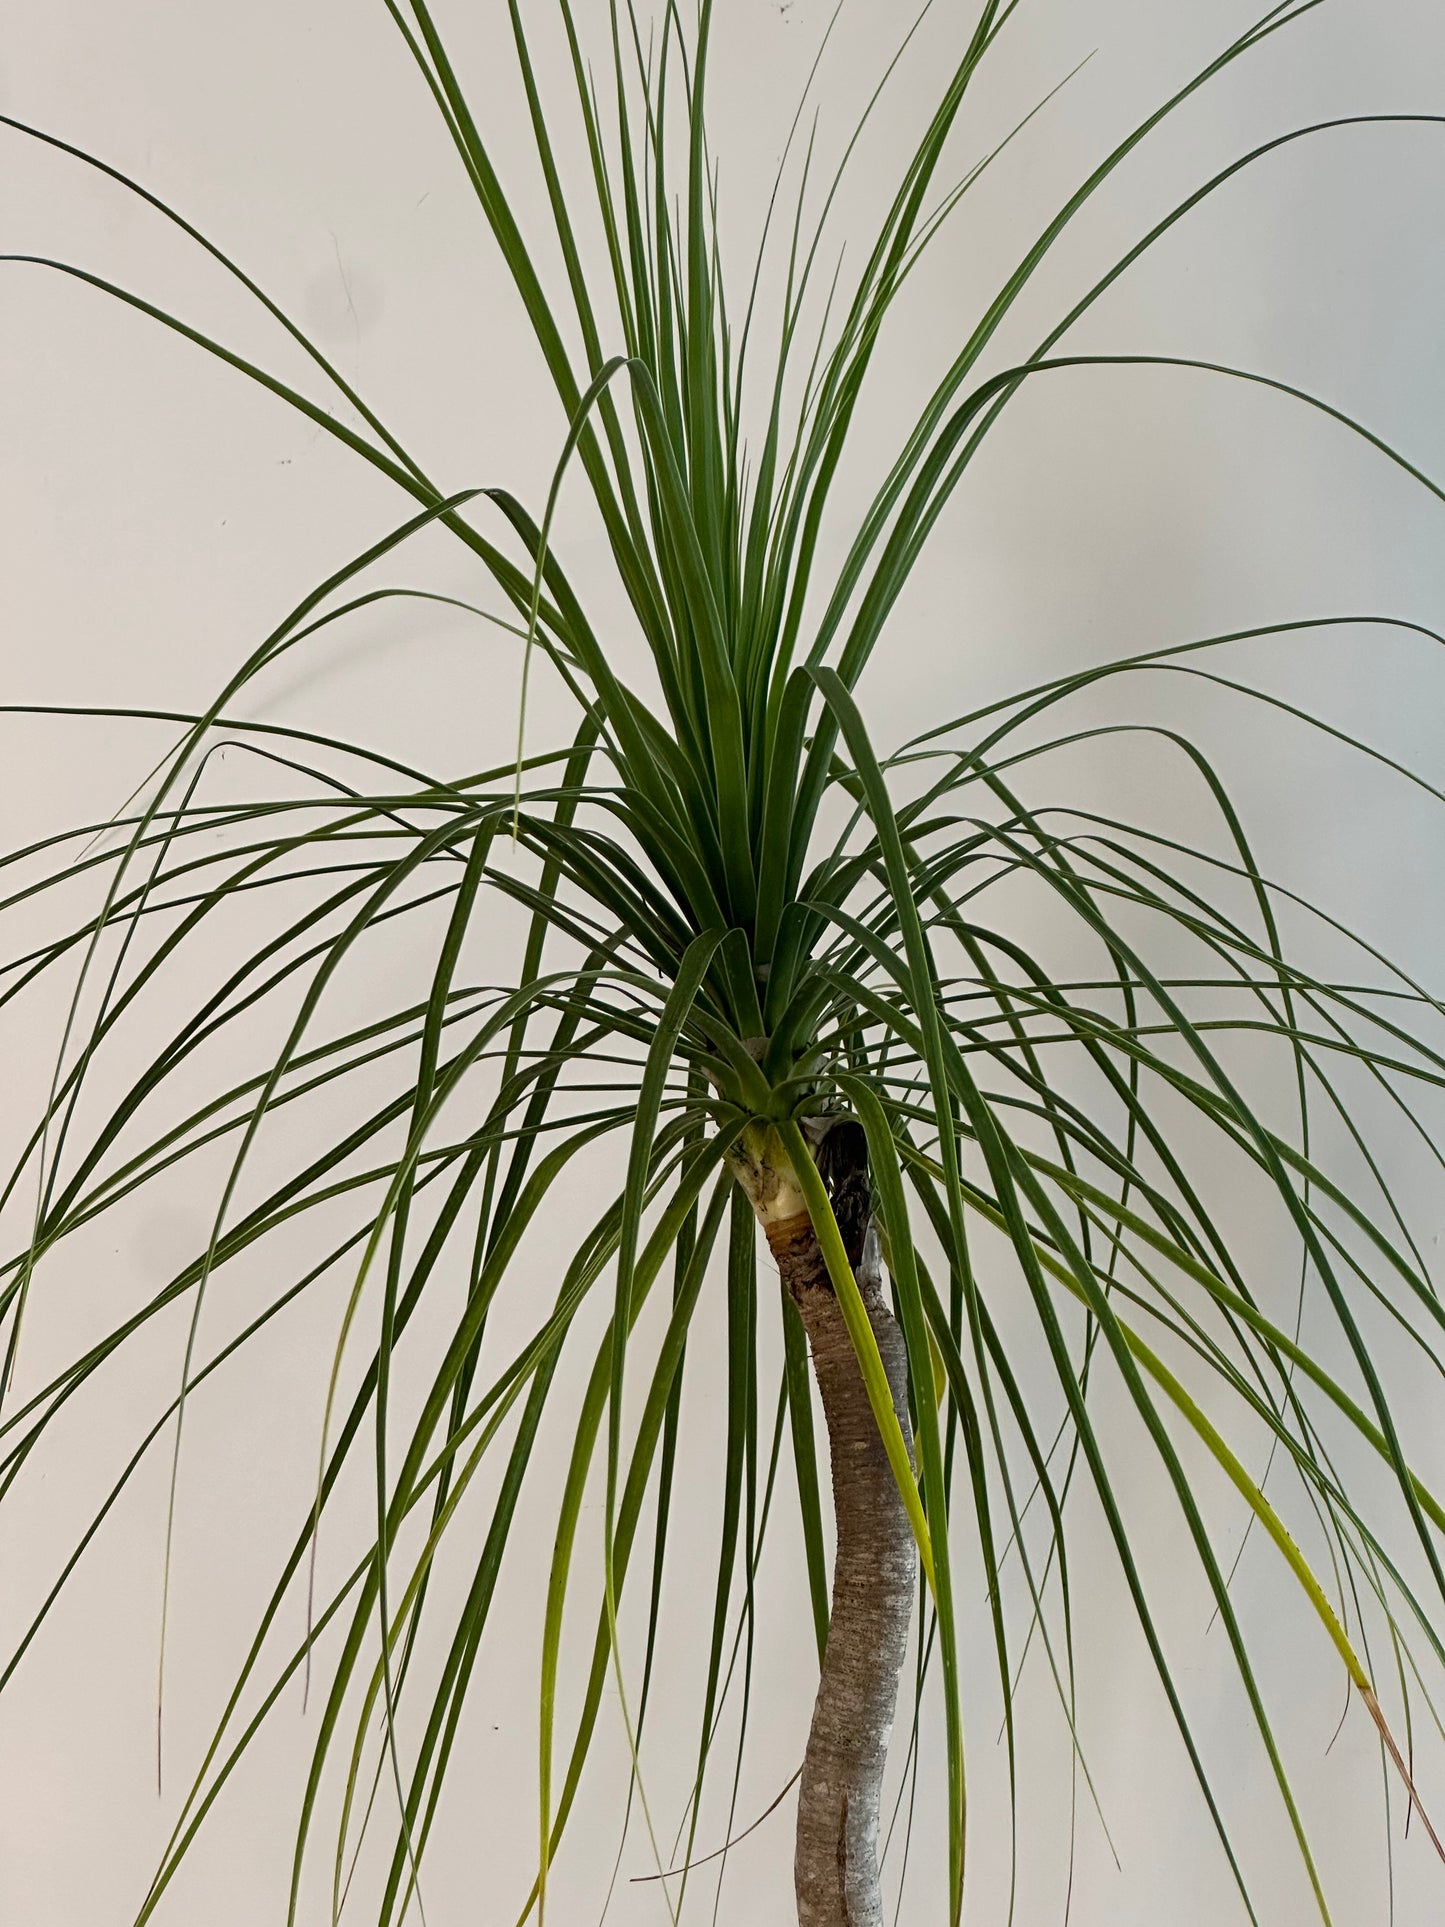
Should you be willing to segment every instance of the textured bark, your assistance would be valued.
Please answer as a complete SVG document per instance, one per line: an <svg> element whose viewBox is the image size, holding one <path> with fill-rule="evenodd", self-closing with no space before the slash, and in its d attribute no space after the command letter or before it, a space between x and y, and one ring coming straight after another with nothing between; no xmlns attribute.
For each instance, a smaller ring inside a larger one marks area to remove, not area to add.
<svg viewBox="0 0 1445 1927"><path fill-rule="evenodd" d="M912 1608L916 1569L915 1544L857 1362L809 1217L804 1213L764 1225L769 1245L806 1328L829 1433L837 1543L829 1633L800 1785L795 1858L795 1884L800 1927L883 1927L877 1860L881 1789ZM836 1213L889 1380L905 1439L909 1439L904 1340L884 1295L876 1238L868 1225L865 1178L862 1194L831 1183Z"/></svg>

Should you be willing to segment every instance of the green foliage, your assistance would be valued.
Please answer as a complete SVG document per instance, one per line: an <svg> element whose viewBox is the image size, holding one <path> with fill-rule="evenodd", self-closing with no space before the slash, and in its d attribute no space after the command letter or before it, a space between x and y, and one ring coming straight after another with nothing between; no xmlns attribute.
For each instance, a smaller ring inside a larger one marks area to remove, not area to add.
<svg viewBox="0 0 1445 1927"><path fill-rule="evenodd" d="M1022 792L1056 748L1106 731L1050 721L1073 698L1290 627L1206 638L1063 676L879 755L856 692L929 534L1014 395L1059 370L1150 358L1054 355L1065 333L1130 264L1215 188L1302 129L1256 149L1189 197L1094 284L1025 362L982 378L979 363L1046 253L1113 171L1176 106L1319 1L1286 0L1117 145L1019 259L900 442L833 571L822 573L825 518L885 321L920 254L981 172L940 194L935 179L978 75L1017 1L986 0L858 271L820 300L825 225L843 172L814 216L806 167L784 250L782 317L758 306L759 270L740 325L729 308L704 110L711 0L688 25L670 4L649 32L628 1L557 7L571 55L571 99L546 100L518 0L509 14L552 224L529 238L424 0L386 0L429 89L572 424L540 522L503 489L445 495L314 345L233 263L178 215L110 166L25 127L156 207L232 273L308 353L356 427L139 296L57 261L42 264L134 307L270 390L412 498L416 510L291 610L201 714L118 819L9 856L44 868L6 910L82 882L99 907L4 968L1 1002L67 971L79 986L45 1114L3 1192L39 1201L23 1247L4 1264L9 1388L28 1302L58 1241L212 1146L230 1158L206 1252L50 1382L0 1413L5 1491L89 1378L169 1304L191 1307L183 1383L108 1498L1 1677L7 1680L150 1444L183 1451L183 1412L208 1379L264 1325L339 1266L351 1279L313 1496L139 1920L149 1919L236 1763L313 1643L335 1628L323 1715L295 1844L292 1919L325 1768L349 1748L332 1907L364 1826L393 1824L395 1847L378 1918L398 1923L415 1893L536 1440L580 1309L609 1276L612 1308L576 1423L544 1606L538 1879L523 1914L545 1906L546 1869L578 1796L610 1666L635 1754L645 1724L666 1552L689 1325L727 1243L726 1493L688 1831L710 1767L765 1531L779 1512L802 1529L820 1649L827 1629L817 1446L796 1317L774 1311L724 1159L761 1122L804 1185L919 1538L927 1589L919 1654L938 1654L954 1915L966 1852L960 1647L987 1640L995 1652L1014 1785L1012 1702L1022 1657L1037 1637L1074 1733L1074 1619L1064 1517L1082 1467L1250 1919L1257 1917L1167 1656L1096 1402L1101 1380L1122 1396L1169 1482L1231 1649L1322 1917L1320 1878L1203 1505L1197 1467L1212 1460L1300 1581L1301 1600L1392 1745L1367 1661L1372 1614L1427 1694L1421 1671L1442 1660L1445 1511L1407 1461L1372 1330L1376 1307L1440 1366L1442 1307L1384 1173L1357 1198L1312 1153L1309 1120L1322 1104L1368 1155L1350 1077L1362 1077L1409 1119L1411 1082L1440 1086L1428 1022L1441 1009L1365 945L1373 988L1326 980L1289 959L1276 919L1293 898L1258 868L1221 780L1193 744L1168 738L1204 785L1228 854L1080 812L1070 821ZM572 739L447 780L335 738L246 720L245 699L267 671L327 625L417 591L375 586L371 572L439 523L485 568L505 613L484 611L577 705ZM915 1478L800 1120L846 1106L866 1127L920 1448ZM82 1101L146 989L245 895L257 935L97 1121ZM200 1317L216 1273L308 1212L349 1199L356 1228L204 1364ZM509 1358L488 1335L504 1287L535 1303L531 1224L560 1198L574 1159L601 1141L617 1146L615 1189L529 1339ZM282 1607L305 1584L318 1532L347 1463L371 1448L375 1543L344 1584L308 1607L309 1638L274 1677L261 1664ZM574 457L604 526L650 688L633 686L551 545L554 507ZM1266 1186L1293 1233L1312 1348L1266 1311L1247 1258L1209 1207L1220 1160ZM604 1593L580 1718L558 1732L558 1662L586 1483L605 1452ZM326 1030L327 989L379 931L405 920L412 988L402 1006L344 1035ZM392 1366L439 1266L468 1279L429 1389L396 1450ZM289 1014L280 1050L178 1117L166 1110L209 1045L259 1007ZM505 1455L460 1608L428 1590L465 1495L488 1455ZM1018 940L1011 907L1024 886L1052 903L1095 963L1063 982ZM524 913L514 972L501 987L470 982L465 939L494 892ZM1312 1507L1331 1589L1246 1465L1263 1437ZM1283 1054L1298 1112L1271 1124L1243 1086L1232 1043ZM242 743L272 790L247 803L208 800L206 774L218 743ZM287 1121L317 1093L392 1092L322 1144ZM1390 1474L1391 1505L1369 1504L1344 1479L1326 1443L1326 1417ZM1026 1306L1053 1379L1051 1403L1025 1383L1001 1333ZM627 1581L650 1590L640 1693L616 1633ZM241 1192L263 1131L289 1174L242 1211ZM966 1542L987 1578L987 1602L955 1596L953 1548ZM591 178L564 181L553 129L581 127ZM781 1317L780 1386L759 1385L760 1326ZM658 1280L671 1277L661 1345L638 1323ZM1005 1609L1011 1556L1027 1590L1021 1628ZM422 1700L408 1750L393 1731L399 1701ZM1441 493L1358 425L1287 387ZM415 1660L421 1627L444 1657L432 1683ZM367 1735L384 1718L383 1759L367 1786ZM624 1426L624 1390L642 1372L641 1417Z"/></svg>

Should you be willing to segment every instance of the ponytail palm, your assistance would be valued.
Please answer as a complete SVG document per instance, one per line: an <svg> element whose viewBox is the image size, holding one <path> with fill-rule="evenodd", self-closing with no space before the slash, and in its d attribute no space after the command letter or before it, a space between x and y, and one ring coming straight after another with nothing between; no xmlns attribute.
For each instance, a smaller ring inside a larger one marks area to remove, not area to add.
<svg viewBox="0 0 1445 1927"><path fill-rule="evenodd" d="M295 1542L138 1920L155 1916L199 1826L267 1713L298 1675L324 1696L295 1850L292 1919L326 1768L345 1771L333 1906L358 1839L390 1826L376 1918L397 1923L425 1892L425 1857L508 1547L538 1521L525 1494L535 1442L550 1417L574 1442L555 1517L543 1615L536 1877L531 1894L488 1896L486 1919L548 1911L548 1874L615 1687L643 1817L666 1861L642 1747L667 1560L688 1329L710 1296L727 1301L725 1495L695 1784L687 1791L670 1909L702 1901L694 1837L726 1676L737 1586L751 1590L763 1523L798 1531L822 1679L797 1799L796 1905L801 1923L881 1921L880 1808L900 1670L916 1638L915 1695L942 1718L921 1730L942 1787L951 1918L968 1868L964 1656L988 1650L1014 1785L1013 1690L1025 1654L1050 1674L1074 1735L1069 1505L1088 1489L1249 1920L1258 1918L1140 1560L1101 1382L1124 1402L1130 1451L1163 1472L1253 1714L1307 1889L1327 1920L1328 1898L1257 1673L1202 1482L1223 1478L1295 1584L1302 1637L1322 1640L1376 1727L1411 1800L1406 1681L1427 1706L1432 1668L1445 1660L1445 1508L1409 1458L1376 1339L1378 1310L1437 1368L1445 1314L1386 1173L1369 1151L1357 1086L1410 1105L1443 1072L1432 996L1364 945L1372 985L1332 980L1283 943L1297 903L1261 867L1207 756L1182 734L1167 739L1204 791L1219 835L1185 845L1141 811L1129 821L1064 809L1042 785L1059 751L1107 730L1070 716L1075 699L1162 667L1248 693L1209 665L1252 641L1321 620L1202 638L1077 671L880 748L868 719L866 673L919 557L976 453L1025 387L1061 404L1079 370L1126 361L1280 388L1440 492L1360 424L1286 384L1231 367L1069 352L1066 337L1097 298L1203 197L1276 147L1324 128L1282 134L1206 183L1146 234L1016 364L984 371L1015 300L1075 216L1155 127L1222 69L1312 11L1318 0L1286 0L1115 148L1020 258L969 330L840 543L839 476L880 335L920 256L980 173L940 171L1012 5L986 0L958 49L858 271L825 268L830 223L848 189L810 186L810 150L769 209L756 271L737 277L718 220L706 116L711 0L650 21L625 6L557 1L571 93L533 67L531 8L509 13L551 225L530 236L424 0L386 0L421 84L430 90L570 422L546 499L527 506L500 487L446 492L294 324L210 242L135 182L33 128L8 126L148 199L247 285L333 392L316 402L140 296L67 263L27 260L140 310L281 398L396 484L404 515L331 574L273 629L111 824L18 853L45 875L6 892L30 913L56 886L90 883L80 921L6 961L8 1003L62 972L78 987L44 1110L4 1193L19 1213L38 1200L3 1274L5 1490L90 1376L169 1305L184 1302L190 1322L180 1389L147 1446L179 1460L189 1399L245 1339L339 1267L349 1280L334 1355L318 1360L326 1414L313 1487L296 1495ZM468 550L491 587L482 615L511 632L524 688L572 706L569 729L545 743L525 700L515 759L450 777L333 737L247 720L269 671L335 622L423 594L383 572L438 524ZM100 1343L31 1389L19 1377L28 1309L56 1243L190 1158L223 1149L206 1249ZM252 1326L214 1359L197 1332L215 1275L287 1226L341 1200L354 1229L306 1275L291 1276ZM1221 1169L1260 1189L1287 1224L1312 1329L1310 1346L1211 1203ZM147 993L241 904L250 935L119 1084L104 1081ZM603 1478L601 1594L580 1714L558 1715L564 1617L591 1476ZM563 488L587 490L604 529L627 632L589 603L552 534ZM375 1535L366 1556L329 1594L312 1582L338 1483L354 1459L370 1467ZM337 1028L328 994L379 939L406 934L408 989L381 1017ZM570 1219L581 1165L610 1152L614 1188L558 1278L542 1276L532 1235ZM254 1011L281 1012L281 1043L245 1076L196 1099L193 1072ZM507 974L475 979L475 932L506 899L518 934ZM436 1349L417 1412L400 1424L393 1389L409 1330ZM580 1408L554 1409L593 1301L608 1308ZM243 743L262 788L248 801L213 800L216 745ZM1265 1487L1260 1442L1317 1522L1307 1557ZM1320 1108L1342 1122L1370 1184L1343 1178L1311 1146ZM1066 977L1026 938L1044 904L1082 963ZM1251 1067L1279 1057L1294 1092L1290 1113L1251 1098ZM783 1362L770 1457L759 1348L778 1331ZM299 1594L308 1624L278 1670L267 1637ZM296 1122L342 1091L345 1133L321 1137ZM442 1545L463 1544L460 1604L431 1575ZM621 1638L623 1596L647 1598L647 1647ZM286 1174L253 1202L248 1180L262 1141ZM508 1349L493 1310L515 1300L530 1336ZM1370 1658L1368 1630L1383 1627L1397 1714ZM500 1462L484 1530L465 1502ZM73 1566L8 1657L13 1673ZM1375 1464L1356 1486L1337 1438ZM838 1547L830 1583L823 1524L831 1500ZM433 1287L441 1269L464 1270L464 1294Z"/></svg>

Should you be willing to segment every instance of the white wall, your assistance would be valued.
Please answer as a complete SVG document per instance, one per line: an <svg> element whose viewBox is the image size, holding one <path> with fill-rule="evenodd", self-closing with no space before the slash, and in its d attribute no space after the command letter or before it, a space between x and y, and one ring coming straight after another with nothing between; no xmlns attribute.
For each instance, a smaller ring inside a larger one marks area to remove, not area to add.
<svg viewBox="0 0 1445 1927"><path fill-rule="evenodd" d="M566 428L475 208L382 6L11 0L0 58L0 108L92 150L172 201L283 301L447 485L502 483L540 505ZM1259 621L1370 610L1441 623L1443 506L1338 427L1272 394L1196 374L1138 368L1041 377L963 487L864 687L881 742L1068 666ZM0 695L5 701L197 707L304 590L407 510L380 477L234 374L85 286L33 267L4 265L0 309ZM163 1800L153 1790L154 1676L168 1454L154 1449L0 1709L0 1921L23 1927L129 1922L314 1475L320 1391L345 1287L334 1281L193 1408L180 1486ZM1227 187L1127 278L1070 339L1075 351L1175 353L1252 366L1325 395L1434 473L1445 473L1443 127L1344 130L1287 148ZM1107 145L1251 19L1237 0L1029 0L985 70L952 149L960 173L1087 55L1093 57L996 165L920 272L887 344L842 496L852 506L1001 276ZM1026 351L1079 290L1195 182L1274 131L1345 112L1445 112L1445 15L1425 0L1330 1L1196 99L1115 177L1038 275L992 364ZM1295 727L1201 689L1147 686L1117 695L1116 714L1185 722L1221 760L1264 864L1433 981L1440 940L1439 806ZM1087 1748L1122 1870L1082 1795L1071 1921L1198 1926L1242 1917L1088 1505L1076 1533ZM352 735L446 773L506 760L515 728L518 655L456 617L372 614L267 685L259 715ZM517 1547L426 1895L428 1922L510 1921L531 1874L535 1653L565 1424L538 1469L535 1523ZM294 348L157 215L68 159L0 129L0 245L107 274L317 392ZM1252 1542L1238 1592L1343 1924L1386 1918L1378 1753L1358 1705L1326 1758L1344 1688L1286 1573ZM0 1512L0 1648L7 1652L104 1488L101 1482L177 1382L184 1325L171 1319L62 1424ZM1165 1623L1269 1927L1314 1917L1229 1661L1153 1479L1137 1473ZM1280 689L1439 781L1445 673L1427 642L1354 627L1234 654L1228 670ZM318 1715L291 1692L156 1918L226 1927L281 1919L293 1810ZM23 1371L33 1385L204 1240L212 1193L195 1178L126 1212L40 1273ZM747 234L828 8L824 0L729 0L721 24L714 121L729 231ZM166 745L154 727L0 717L0 823L7 848L116 808ZM722 1412L704 1341L693 1364L685 1468L700 1497L682 1518L651 1791L668 1832L686 1780L720 1476L706 1453ZM765 1622L738 1816L758 1813L795 1766L812 1692L800 1564L785 1532L762 1576ZM1041 1667L1026 1686L1021 1927L1064 1918L1068 1758ZM858 253L896 155L926 109L968 8L939 0L883 109L838 226ZM973 1919L1003 1920L1006 1793L982 1601L972 1603ZM611 1718L557 1874L558 1920L594 1919L615 1848L626 1758ZM521 154L526 135L501 2L441 9L499 156ZM819 78L823 150L835 151L899 27L883 0L850 0ZM5 1150L17 1149L45 1086L63 1005L55 995L0 1012ZM1071 765L1080 798L1200 820L1176 759L1143 744ZM787 1804L733 1856L722 1919L789 1919ZM1438 1920L1445 1874L1394 1803L1397 1922ZM936 1757L928 1755L908 1918L933 1918L940 1882ZM642 1832L633 1829L611 1919L661 1919ZM598 539L571 491L557 539L576 575L606 597ZM259 1264L219 1292L205 1331L213 1344L278 1280ZM1443 1224L1437 1185L1401 1136L1386 1141L1428 1237ZM427 538L411 576L474 594L478 573L441 538ZM1437 1393L1422 1389L1410 1443L1427 1468L1445 1459ZM572 1225L555 1224L530 1259L546 1291ZM328 1920L325 1825L303 1919ZM698 1836L704 1850L724 1837L721 1797ZM1232 1551L1243 1521L1220 1504L1221 1540Z"/></svg>

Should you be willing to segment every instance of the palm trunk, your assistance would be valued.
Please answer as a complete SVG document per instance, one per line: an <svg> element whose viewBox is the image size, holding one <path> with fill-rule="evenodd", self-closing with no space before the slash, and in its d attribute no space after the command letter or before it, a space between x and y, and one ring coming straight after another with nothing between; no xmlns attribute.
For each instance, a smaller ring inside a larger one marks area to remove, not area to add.
<svg viewBox="0 0 1445 1927"><path fill-rule="evenodd" d="M881 1789L912 1608L917 1567L913 1536L808 1212L785 1210L798 1199L788 1171L767 1170L766 1203L756 1194L760 1164L738 1174L750 1192L779 1270L807 1331L829 1435L836 1534L836 1551L829 1632L800 1784L795 1853L795 1882L799 1927L883 1927L877 1858ZM885 1299L877 1241L869 1220L867 1174L860 1129L830 1132L843 1156L819 1160L829 1177L835 1212L891 1386L896 1411L907 1440L906 1355L902 1333Z"/></svg>

